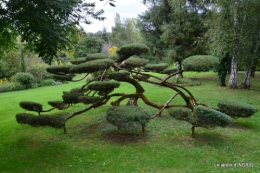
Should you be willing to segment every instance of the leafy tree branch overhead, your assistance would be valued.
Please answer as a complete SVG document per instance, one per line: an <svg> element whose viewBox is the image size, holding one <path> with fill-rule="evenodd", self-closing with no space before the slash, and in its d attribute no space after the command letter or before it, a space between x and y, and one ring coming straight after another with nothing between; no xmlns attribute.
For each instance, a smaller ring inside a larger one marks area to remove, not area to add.
<svg viewBox="0 0 260 173"><path fill-rule="evenodd" d="M4 0L0 2L0 37L6 40L10 43L19 35L21 36L21 40L27 42L30 49L34 51L48 63L51 63L52 59L57 55L57 52L70 48L70 40L69 36L73 34L75 31L76 26L80 26L80 23L83 22L87 24L91 24L91 19L99 20L101 21L106 19L102 15L105 10L95 10L95 2L88 2L80 0L58 0L54 1L50 0ZM115 6L112 0L108 0L108 2L111 6Z"/></svg>

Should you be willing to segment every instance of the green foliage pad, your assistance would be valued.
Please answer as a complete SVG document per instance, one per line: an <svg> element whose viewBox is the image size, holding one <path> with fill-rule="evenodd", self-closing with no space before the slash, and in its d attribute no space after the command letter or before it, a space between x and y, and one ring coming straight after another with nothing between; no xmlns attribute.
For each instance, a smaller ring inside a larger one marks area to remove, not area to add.
<svg viewBox="0 0 260 173"><path fill-rule="evenodd" d="M24 110L32 111L41 112L43 109L41 104L36 102L26 101L21 101L23 102L19 102L21 103L19 104L21 108L26 109Z"/></svg>
<svg viewBox="0 0 260 173"><path fill-rule="evenodd" d="M226 100L222 100L218 102L218 107L220 111L226 114L231 116L232 117L249 117L251 116L258 111L254 106L244 103L236 101Z"/></svg>
<svg viewBox="0 0 260 173"><path fill-rule="evenodd" d="M112 107L111 107L107 110L106 115L107 121L116 126L120 129L125 129L129 126L136 122L140 123L143 127L148 123L152 114L150 111L140 107L134 106L114 106Z"/></svg>

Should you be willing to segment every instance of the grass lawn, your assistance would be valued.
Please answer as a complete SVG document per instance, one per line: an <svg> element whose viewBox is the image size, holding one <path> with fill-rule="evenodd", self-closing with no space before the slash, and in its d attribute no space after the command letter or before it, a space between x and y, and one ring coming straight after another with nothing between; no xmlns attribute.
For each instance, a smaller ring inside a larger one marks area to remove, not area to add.
<svg viewBox="0 0 260 173"><path fill-rule="evenodd" d="M201 128L195 129L195 138L191 138L191 125L186 122L172 119L165 110L163 116L152 120L148 123L145 133L133 134L127 134L117 131L116 127L106 122L105 111L110 105L108 104L99 108L91 110L68 121L66 134L60 129L46 128L34 128L30 126L18 124L15 119L15 115L26 111L19 107L19 101L33 101L42 103L45 109L50 109L46 101L61 99L62 92L79 86L83 83L73 83L57 86L46 87L0 94L0 173L19 173L23 172L32 173L102 173L193 173L201 172L225 173L257 173L260 169L260 134L260 111L250 118L233 119L232 123L226 128L216 128L212 130ZM256 73L256 77L252 79L252 90L231 90L224 87L216 87L216 73L210 72L208 73L184 73L184 77L197 78L202 85L187 87L193 94L198 101L215 107L220 99L232 99L251 104L260 110L260 73ZM165 102L175 93L164 88L142 83L146 90L146 96L156 102ZM115 91L132 93L133 87L122 83L122 87ZM82 105L76 105L64 113L69 115L69 111L82 109ZM180 99L176 98L172 102L180 103ZM243 77L241 72L239 78ZM147 106L140 103L140 106Z"/></svg>

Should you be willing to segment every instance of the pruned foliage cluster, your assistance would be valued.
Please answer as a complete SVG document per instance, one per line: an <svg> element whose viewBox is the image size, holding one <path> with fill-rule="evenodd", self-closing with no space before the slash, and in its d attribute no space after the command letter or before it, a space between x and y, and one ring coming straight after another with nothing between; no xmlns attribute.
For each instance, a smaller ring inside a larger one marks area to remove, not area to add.
<svg viewBox="0 0 260 173"><path fill-rule="evenodd" d="M66 121L66 119L62 117L57 115L53 116L47 115L42 115L36 116L32 114L24 113L19 113L21 114L17 114L16 117L17 122L21 124L28 124L34 127L48 126L56 128L64 128Z"/></svg>
<svg viewBox="0 0 260 173"><path fill-rule="evenodd" d="M159 73L166 69L168 66L168 64L166 63L160 63L158 64L148 64L144 66L144 69L149 71L158 72Z"/></svg>
<svg viewBox="0 0 260 173"><path fill-rule="evenodd" d="M23 101L19 103L20 107L21 107L26 110L31 111L39 112L43 111L43 107L42 104L35 102L27 101Z"/></svg>
<svg viewBox="0 0 260 173"><path fill-rule="evenodd" d="M249 117L251 116L258 111L254 106L241 102L236 101L232 100L220 100L218 103L218 107L221 112L223 112L228 115L232 117L238 117L236 118L243 117Z"/></svg>
<svg viewBox="0 0 260 173"><path fill-rule="evenodd" d="M150 51L149 47L146 46L146 45L135 43L131 44L128 44L123 46L117 50L118 57L119 57L118 61L120 61L120 62L125 60L134 55L140 55L146 53Z"/></svg>
<svg viewBox="0 0 260 173"><path fill-rule="evenodd" d="M134 106L113 106L108 109L106 113L106 117L107 121L114 125L120 129L126 129L130 126L137 122L144 128L149 121L152 114L149 110L140 107Z"/></svg>
<svg viewBox="0 0 260 173"><path fill-rule="evenodd" d="M185 71L189 71L204 72L212 70L216 67L219 62L218 58L214 57L215 56L205 55L194 55L196 56L192 56L185 59L182 64Z"/></svg>

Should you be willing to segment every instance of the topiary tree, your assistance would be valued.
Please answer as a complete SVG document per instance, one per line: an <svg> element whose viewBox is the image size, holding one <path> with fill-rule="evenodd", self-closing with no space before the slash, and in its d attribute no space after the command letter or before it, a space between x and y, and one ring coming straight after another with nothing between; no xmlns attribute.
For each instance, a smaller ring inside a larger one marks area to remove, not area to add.
<svg viewBox="0 0 260 173"><path fill-rule="evenodd" d="M194 55L196 56L191 56L187 58L183 61L183 70L185 71L189 71L204 72L212 70L217 66L219 62L218 58L214 57L215 56L205 55Z"/></svg>
<svg viewBox="0 0 260 173"><path fill-rule="evenodd" d="M74 80L74 74L85 74L81 80L85 79L89 74L98 73L84 84L79 88L73 88L69 91L64 91L61 100L51 101L48 102L53 108L45 110L36 103L26 104L32 106L32 108L21 106L27 110L38 112L39 116L29 115L23 113L16 115L17 122L34 126L51 126L55 128L63 128L66 133L66 122L76 116L95 108L97 108L107 103L112 97L111 107L107 110L106 115L107 121L115 125L119 129L126 129L130 126L134 126L138 123L144 133L145 125L152 119L160 116L165 109L170 109L170 115L178 119L185 120L191 123L193 128L192 133L194 137L194 128L198 126L209 128L217 126L227 126L231 119L226 115L210 108L204 104L198 102L189 90L181 86L169 82L169 79L181 72L174 69L168 68L168 65L164 63L156 64L148 64L147 60L142 59L142 54L150 51L146 46L138 44L130 44L119 48L117 58L113 57L105 56L99 54L91 55L76 62L74 61L72 65L60 66L50 66L47 71L57 76L61 80L76 82L80 80ZM142 85L143 82L160 86L175 91L165 103L157 103L150 100L145 96L145 90ZM46 115L42 116L40 112L48 112L54 109L64 110L71 107L75 104L82 104L87 105L82 110L78 110L67 116L59 119L52 115ZM136 90L132 93L117 92L113 91L120 86L120 81L133 86ZM141 101L147 105L157 109L158 111L152 114L151 112L137 105ZM184 103L179 105L173 103L172 100L179 95L183 99ZM168 74L163 77L158 77L152 73L146 73L151 71L164 74ZM126 105L122 105L123 100L127 101ZM185 109L181 112L179 109ZM175 112L178 107L179 111ZM44 118L48 120L43 120ZM43 121L43 123L38 122Z"/></svg>

